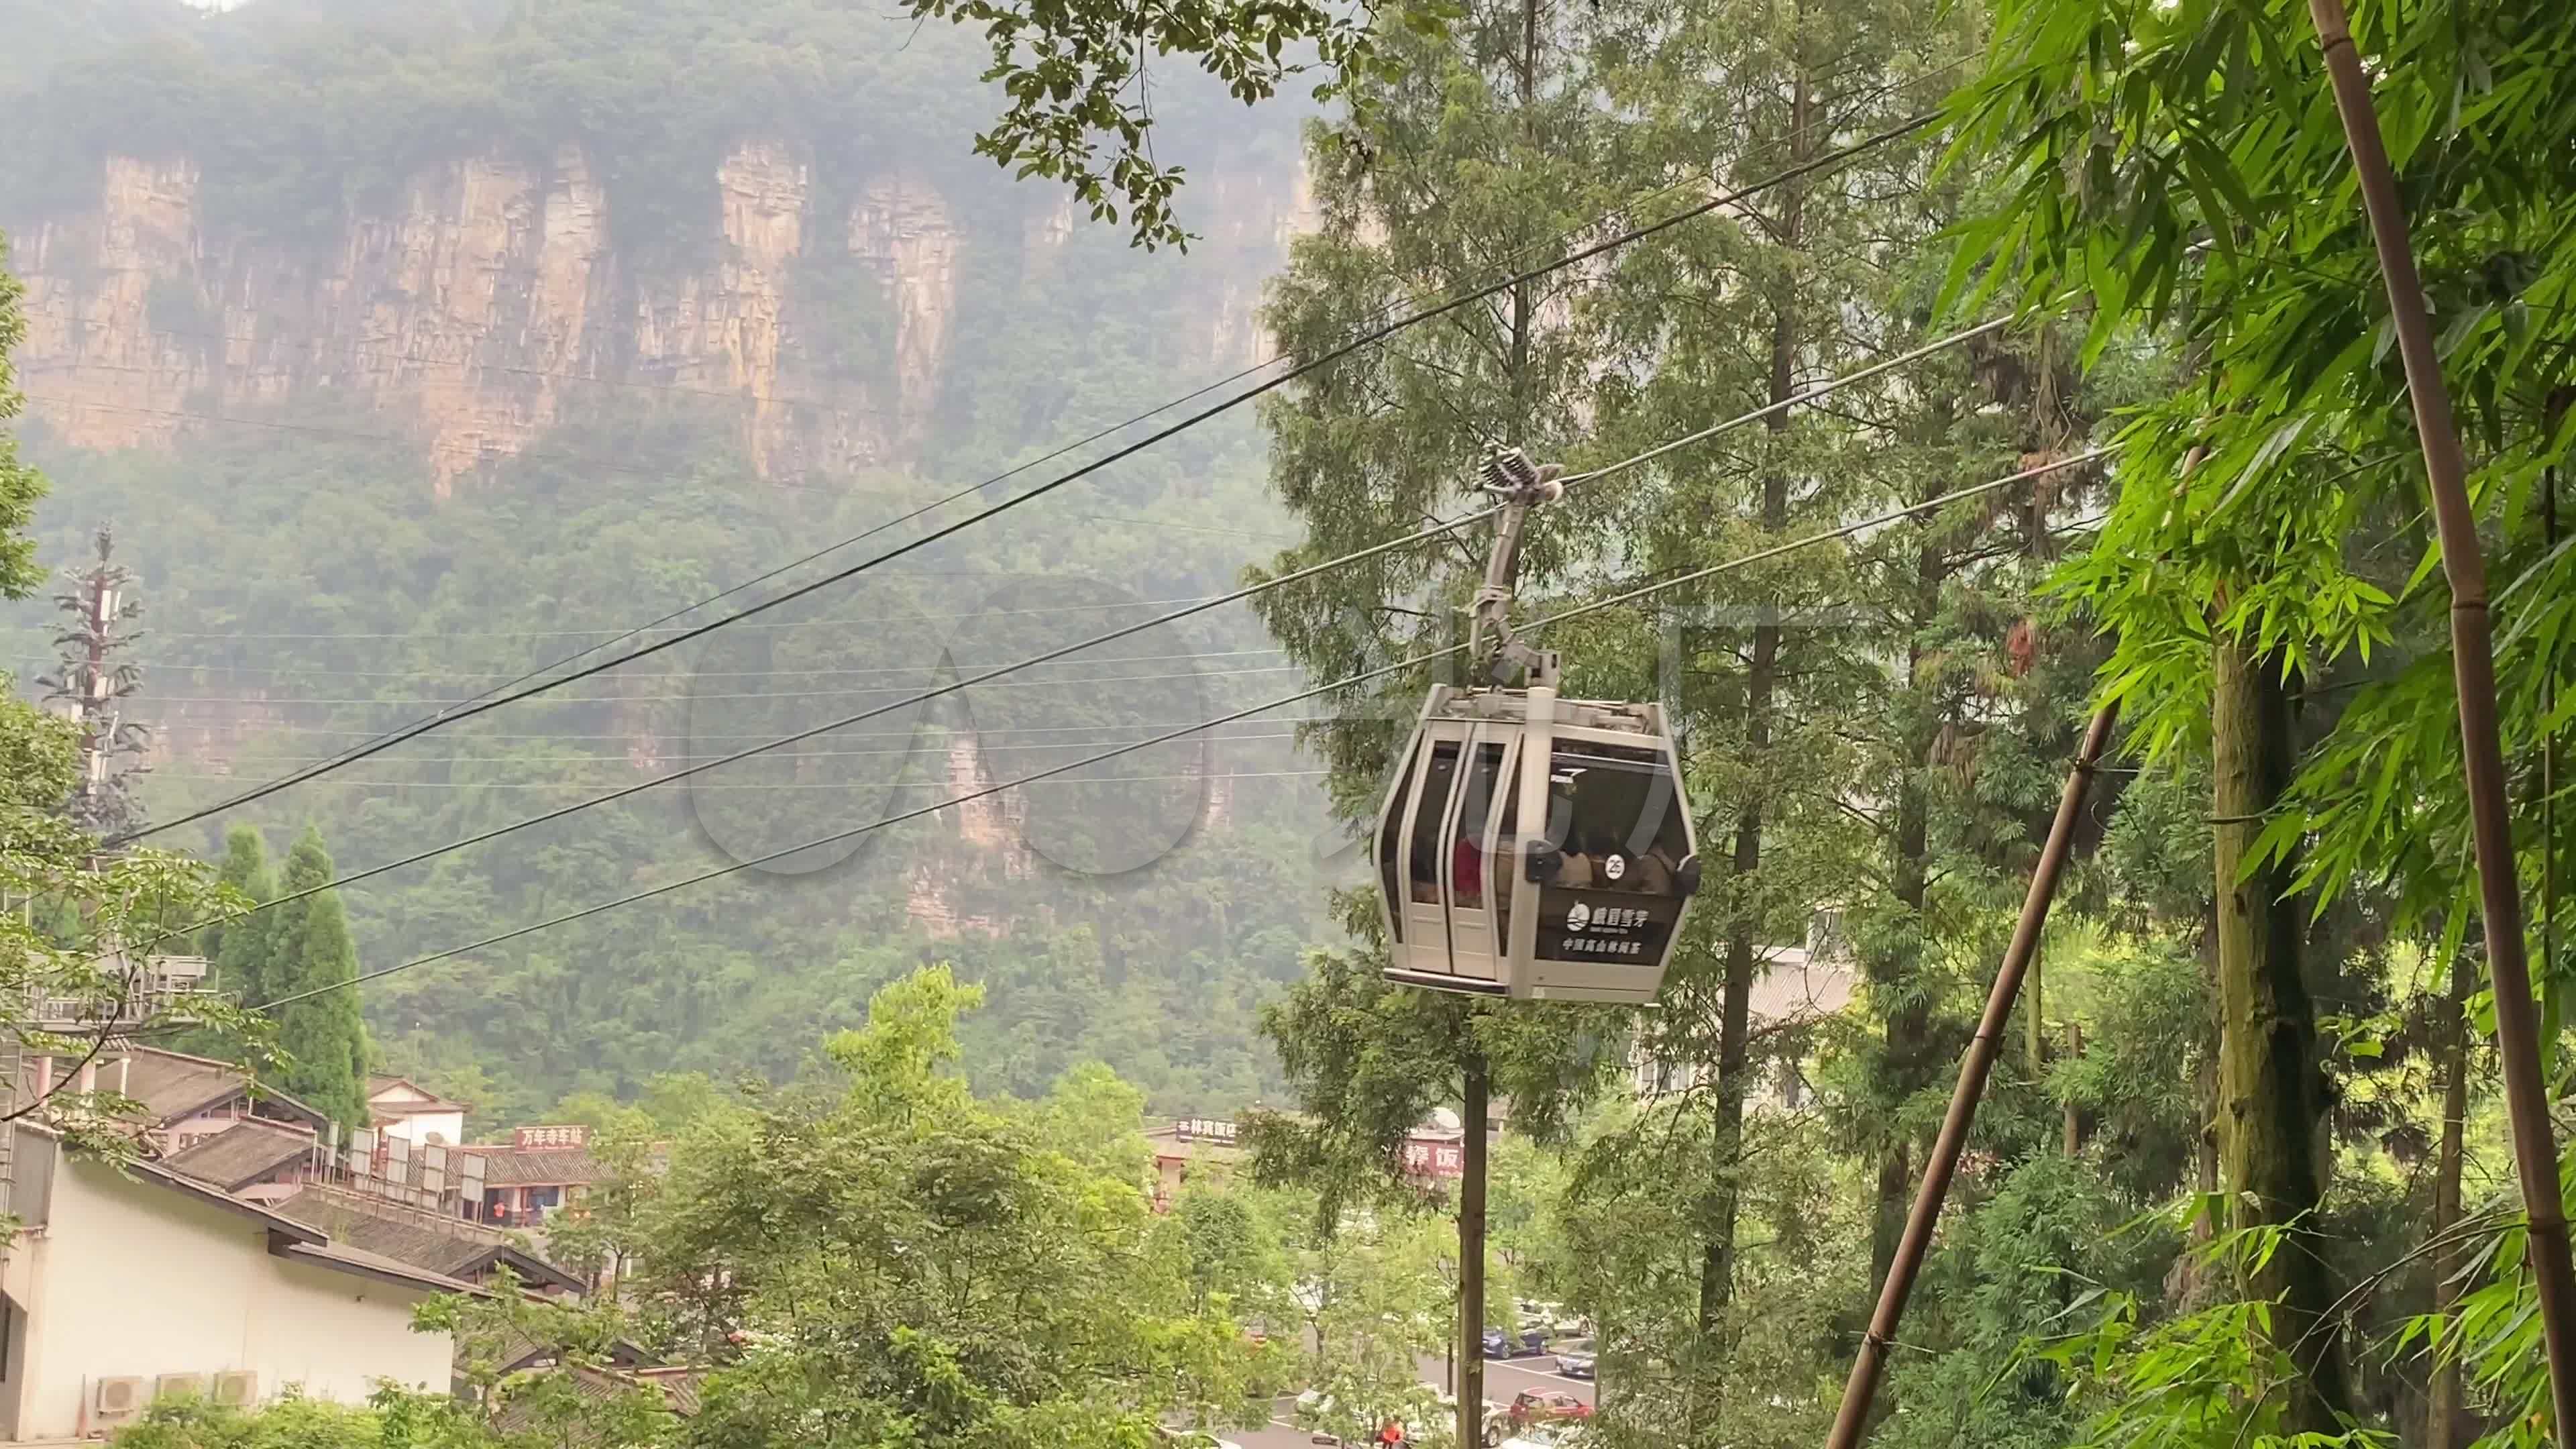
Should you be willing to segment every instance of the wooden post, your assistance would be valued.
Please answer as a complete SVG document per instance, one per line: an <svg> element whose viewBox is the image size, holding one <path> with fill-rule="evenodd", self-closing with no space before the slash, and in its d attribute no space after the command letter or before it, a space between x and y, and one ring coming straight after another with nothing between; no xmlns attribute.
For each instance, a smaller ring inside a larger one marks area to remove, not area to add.
<svg viewBox="0 0 2576 1449"><path fill-rule="evenodd" d="M2450 621L2457 701L2504 1094L2527 1225L2526 1240L2549 1369L2558 1443L2576 1431L2576 1290L2541 1062L2498 722L2487 581L2465 478L2467 471L2396 181L2341 0L2310 0L2309 5L2383 275L2424 460L2452 603Z"/></svg>
<svg viewBox="0 0 2576 1449"><path fill-rule="evenodd" d="M1489 1066L1481 1046L1471 1046L1464 1062L1462 1100L1462 1168L1457 1226L1459 1254L1459 1306L1456 1419L1458 1443L1464 1449L1482 1449L1481 1422L1484 1384L1482 1342L1485 1314L1488 1162L1487 1127L1490 1108Z"/></svg>
<svg viewBox="0 0 2576 1449"><path fill-rule="evenodd" d="M2115 702L2099 708L2079 748L2023 904L2014 935L2004 955L1979 1024L1962 1064L1952 1099L1851 1373L1826 1448L1856 1449L1865 1433L1888 1352L1921 1267L1986 1083L2001 1047L2015 1000L2038 944L2099 759L2115 724L2119 708Z"/></svg>

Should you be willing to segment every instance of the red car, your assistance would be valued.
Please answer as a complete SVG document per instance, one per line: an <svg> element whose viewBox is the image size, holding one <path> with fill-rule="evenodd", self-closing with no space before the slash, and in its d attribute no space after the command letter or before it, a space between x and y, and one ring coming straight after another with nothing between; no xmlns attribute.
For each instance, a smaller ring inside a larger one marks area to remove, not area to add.
<svg viewBox="0 0 2576 1449"><path fill-rule="evenodd" d="M1506 1414L1513 1425L1520 1426L1536 1421L1577 1420L1587 1418L1592 1414L1592 1406L1564 1391L1544 1391L1533 1390L1522 1392L1515 1398Z"/></svg>

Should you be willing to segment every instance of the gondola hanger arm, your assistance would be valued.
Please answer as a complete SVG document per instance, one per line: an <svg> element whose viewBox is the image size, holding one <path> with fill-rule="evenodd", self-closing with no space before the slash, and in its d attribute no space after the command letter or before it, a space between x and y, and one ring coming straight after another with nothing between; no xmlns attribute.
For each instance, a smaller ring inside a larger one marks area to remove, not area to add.
<svg viewBox="0 0 2576 1449"><path fill-rule="evenodd" d="M1471 606L1470 660L1493 685L1505 684L1515 672L1526 672L1530 683L1553 687L1559 672L1558 655L1520 643L1509 626L1509 611L1515 595L1520 538L1530 509L1557 500L1564 492L1562 464L1535 465L1519 448L1503 448L1490 453L1480 467L1479 489L1503 505L1484 581Z"/></svg>

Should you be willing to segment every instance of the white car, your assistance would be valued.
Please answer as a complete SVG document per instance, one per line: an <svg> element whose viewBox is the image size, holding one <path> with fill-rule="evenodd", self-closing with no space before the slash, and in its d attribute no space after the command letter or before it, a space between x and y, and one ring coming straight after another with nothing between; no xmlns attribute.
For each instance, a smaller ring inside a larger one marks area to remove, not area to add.
<svg viewBox="0 0 2576 1449"><path fill-rule="evenodd" d="M1320 1445L1366 1442L1374 1438L1375 1428L1356 1412L1339 1407L1331 1396L1318 1389L1310 1388L1298 1394L1296 1421L1310 1427L1310 1442Z"/></svg>

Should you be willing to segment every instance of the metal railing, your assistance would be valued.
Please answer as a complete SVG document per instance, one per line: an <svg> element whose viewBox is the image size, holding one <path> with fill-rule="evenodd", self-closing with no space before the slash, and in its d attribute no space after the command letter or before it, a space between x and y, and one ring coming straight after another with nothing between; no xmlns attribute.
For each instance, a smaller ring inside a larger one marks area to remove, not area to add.
<svg viewBox="0 0 2576 1449"><path fill-rule="evenodd" d="M158 956L149 958L130 992L65 993L40 987L32 995L29 1008L31 1025L40 1030L94 1029L112 1023L125 1028L149 1020L165 1021L185 1017L190 1000L206 992L207 960L192 956ZM109 980L122 979L123 971L108 972Z"/></svg>

